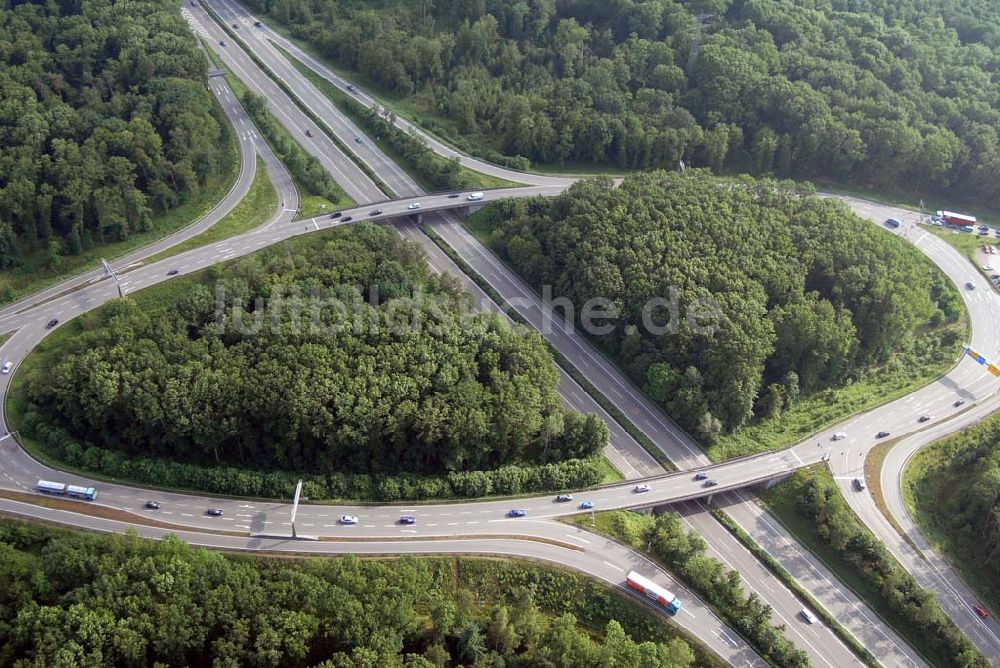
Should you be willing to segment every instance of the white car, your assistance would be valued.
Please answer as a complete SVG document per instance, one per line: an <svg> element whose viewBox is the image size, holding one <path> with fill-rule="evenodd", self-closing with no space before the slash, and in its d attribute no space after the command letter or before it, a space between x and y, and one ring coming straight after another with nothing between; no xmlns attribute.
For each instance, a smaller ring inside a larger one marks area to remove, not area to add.
<svg viewBox="0 0 1000 668"><path fill-rule="evenodd" d="M832 437L833 442L834 441L838 441L846 439L846 433L842 432L836 432Z"/></svg>
<svg viewBox="0 0 1000 668"><path fill-rule="evenodd" d="M982 266L983 271L990 272L994 271L994 268L990 265L987 264Z"/></svg>
<svg viewBox="0 0 1000 668"><path fill-rule="evenodd" d="M807 623L812 624L816 623L817 619L815 615L812 612L805 608L800 611L800 615L804 618Z"/></svg>
<svg viewBox="0 0 1000 668"><path fill-rule="evenodd" d="M0 370L0 373L5 374L9 374L12 368L12 363L11 361L7 361Z"/></svg>
<svg viewBox="0 0 1000 668"><path fill-rule="evenodd" d="M414 203L409 204L407 208L411 210L419 209L421 205L419 202L412 202Z"/></svg>
<svg viewBox="0 0 1000 668"><path fill-rule="evenodd" d="M639 484L634 487L634 493L642 493L650 491L651 487L647 484Z"/></svg>
<svg viewBox="0 0 1000 668"><path fill-rule="evenodd" d="M358 523L358 517L349 515L343 515L339 517L340 524L350 525L354 525Z"/></svg>

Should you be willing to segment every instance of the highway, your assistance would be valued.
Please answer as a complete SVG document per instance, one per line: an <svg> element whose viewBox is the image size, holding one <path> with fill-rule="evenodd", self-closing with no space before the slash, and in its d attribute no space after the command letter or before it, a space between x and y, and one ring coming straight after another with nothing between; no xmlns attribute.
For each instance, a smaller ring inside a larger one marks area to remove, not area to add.
<svg viewBox="0 0 1000 668"><path fill-rule="evenodd" d="M427 216L433 208L422 202L423 223L431 227L530 324L540 331L596 388L629 416L633 423L655 442L673 463L683 469L709 464L699 447L571 327L552 317L539 298L462 228L459 217L449 214ZM256 19L228 0L218 0L208 4L237 37L236 43L200 7L190 9L195 18L210 30L214 45L229 39L227 47L218 48L234 59L243 57L233 49L239 44L244 46L294 93L299 102L335 134L399 196L421 196L424 191L372 142L270 43L271 32L255 26ZM824 625L815 625L807 631L805 622L798 615L802 603L780 583L765 593L763 566L740 544L729 537L708 512L689 519L704 536L727 545L731 564L737 565L752 587L758 579L762 581L756 589L775 609L777 618L789 625L790 638L819 665L846 665L857 661L848 648ZM654 471L658 466L632 437L562 374L562 395L576 409L598 413L612 428L609 459L625 473L632 472L620 466L621 457L629 458L635 471ZM421 243L436 269L446 262L445 270L462 275L446 258L434 258L441 251L415 227L405 223L397 226L403 234ZM538 177L535 181L558 191L576 180L564 177ZM484 307L492 311L496 306L472 283L465 284ZM511 180L524 180L520 173L493 167L489 173ZM273 108L293 104L285 94L268 99ZM251 62L241 64L241 76L255 73ZM899 655L899 665L914 665L913 657ZM820 601L835 584L815 590ZM294 109L282 110L283 117L296 113ZM815 643L807 635L823 634ZM289 41L282 41L282 48L295 47ZM817 461L822 454L814 453L808 460ZM255 85L263 90L265 81ZM902 643L889 643L892 648Z"/></svg>
<svg viewBox="0 0 1000 668"><path fill-rule="evenodd" d="M301 532L340 536L403 537L427 537L452 538L464 535L469 538L455 543L464 547L483 540L483 535L554 537L578 543L584 554L607 565L608 542L550 521L572 510L544 497L527 500L393 508L303 506L297 520ZM183 8L196 31L208 36L225 62L252 89L267 95L274 115L298 128L296 138L311 152L325 156L324 164L357 201L369 203L346 212L356 220L370 218L374 203L386 198L324 133L313 130L310 138L304 132L315 127L277 87L270 88L262 74L236 45L218 46L221 32L199 8ZM601 389L621 410L631 409L634 422L683 468L706 467L707 461L689 438L680 431L580 337L557 322L551 335L562 344L558 346L589 379L607 381ZM822 624L806 629L803 621L794 619L798 604L785 588L756 573L764 569L739 545L717 533L722 528L703 511L696 509L684 516L708 538L717 555L740 558L732 564L746 576L749 585L770 602L777 600L778 620L788 622L793 640L807 650L816 665L846 665L858 662ZM167 269L177 268L184 274L255 250L289 237L338 224L326 217L292 224L278 224L149 265L135 266L122 272L128 292L165 280ZM185 526L243 531L249 533L286 533L287 505L265 503L259 508L238 508L252 503L156 493L170 522ZM35 310L26 308L43 300L19 304L16 309L0 311L0 330L18 330L1 350L6 358L19 360L45 335L44 323L57 314L63 322L116 296L108 282L103 281L47 301ZM714 491L737 488L759 475L765 477L819 460L826 453L842 455L846 464L864 447L866 420L873 423L899 415L873 416L851 422L849 438L835 451L821 434L818 448L813 440L782 453L770 453L747 461L727 463L712 471L721 484ZM538 319L542 313L535 295L464 231L452 215L428 215L424 221L433 228L512 303L523 298L523 309ZM377 205L383 212L374 219L396 219L411 212L405 206L418 200L424 213L465 205L446 195L424 196L401 170L379 167L378 148L365 141L356 145L359 152L372 152L366 161L393 190L410 197ZM688 473L654 482L652 491L638 496L623 484L592 493L600 509L652 504L705 494ZM616 462L629 477L644 477L656 471L655 461L595 406L593 400L564 376L561 390L568 404L602 414L612 428L613 454L628 462L631 470ZM2 443L5 485L15 489L31 486L45 469L29 458L7 437ZM150 492L101 484L101 503L143 514L139 502L148 498ZM728 660L746 661L746 646L734 642L723 628L717 635L702 627L696 635ZM398 223L399 231L423 244L433 268L465 276L412 223ZM571 180L539 177L540 186L487 193L486 201L504 196L551 195L561 191ZM421 540L386 542L395 551L423 550ZM317 102L313 112L326 122L339 116L334 107ZM419 516L417 525L406 529L397 524L399 514L408 510ZM527 508L530 517L518 520L504 518L502 513L514 506ZM356 514L362 519L358 526L340 526L334 518L340 514ZM226 515L214 522L203 516L204 509L212 506L226 507ZM907 657L908 648L898 648L900 666L921 662ZM652 568L649 572L675 590L680 587ZM91 526L96 518L77 516L72 523ZM250 545L270 545L268 539L243 537ZM477 290L483 308L497 308ZM738 498L735 506L746 505L749 514L757 507ZM345 545L328 541L292 545ZM900 433L912 422L899 417ZM434 541L439 552L452 543ZM622 558L635 560L638 555L626 550ZM503 178L525 175L504 170ZM364 542L364 551L375 550L373 542ZM589 569L608 569L591 561ZM497 553L497 540L492 540L490 552ZM338 132L353 132L347 124ZM341 137L350 146L353 136ZM567 563L563 556L552 561ZM884 656L892 658L891 647ZM956 372L971 365L960 365Z"/></svg>

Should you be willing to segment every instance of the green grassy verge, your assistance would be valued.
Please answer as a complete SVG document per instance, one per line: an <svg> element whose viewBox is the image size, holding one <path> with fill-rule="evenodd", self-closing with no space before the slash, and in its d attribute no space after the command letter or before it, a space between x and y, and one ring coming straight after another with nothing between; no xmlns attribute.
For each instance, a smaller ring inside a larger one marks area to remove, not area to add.
<svg viewBox="0 0 1000 668"><path fill-rule="evenodd" d="M810 435L858 413L870 410L917 390L945 374L954 366L961 354L961 343L969 333L964 317L961 321L920 333L910 353L897 354L886 364L868 371L865 378L843 387L829 389L802 399L778 417L748 425L736 433L722 435L716 444L707 447L706 452L712 460L720 461L757 451L784 448L807 439Z"/></svg>
<svg viewBox="0 0 1000 668"><path fill-rule="evenodd" d="M931 665L941 665L934 650L920 633L915 631L910 621L886 603L878 590L855 569L843 560L836 551L820 535L814 522L802 515L797 506L800 496L800 488L793 478L760 493L759 497L766 507L793 536L822 562L846 586L910 644L912 648L928 660ZM825 467L817 466L806 470L802 473L819 475L832 480L832 476ZM896 569L903 570L901 565L889 554L889 558ZM851 518L860 526L864 525L851 511Z"/></svg>
<svg viewBox="0 0 1000 668"><path fill-rule="evenodd" d="M994 285L994 289L998 288L997 284L992 281L991 276L996 273L1000 273L1000 254L992 255L985 259L978 253L986 246L995 247L1000 246L1000 239L993 235L983 236L973 233L962 232L931 225L921 225L921 228L943 239L955 248L969 260L979 273L984 276ZM998 270L990 271L984 270L982 266L991 266Z"/></svg>
<svg viewBox="0 0 1000 668"><path fill-rule="evenodd" d="M198 235L176 245L148 259L149 263L218 241L247 232L265 223L275 212L277 205L277 194L267 174L262 160L258 157L255 177L246 196L230 213L212 227Z"/></svg>
<svg viewBox="0 0 1000 668"><path fill-rule="evenodd" d="M176 208L153 216L151 228L147 231L131 235L123 241L93 247L85 250L78 255L62 255L57 266L49 266L44 250L26 255L22 266L0 273L0 304L14 301L76 275L100 266L101 258L112 260L148 245L183 228L207 214L232 188L238 176L240 163L237 143L227 118L224 155L224 161L218 174L213 176L198 194ZM220 115L224 118L221 108L213 98Z"/></svg>
<svg viewBox="0 0 1000 668"><path fill-rule="evenodd" d="M872 668L877 668L881 665L876 657L852 634L833 617L773 556L764 549L745 531L738 525L722 510L714 506L710 508L711 514L788 588L826 624L864 663Z"/></svg>
<svg viewBox="0 0 1000 668"><path fill-rule="evenodd" d="M904 472L902 487L903 497L911 517L919 527L921 532L939 554L943 555L968 586L975 591L984 605L993 612L1000 614L1000 586L993 573L986 569L979 560L969 558L968 552L960 548L955 538L956 528L947 524L937 509L941 507L954 507L950 500L951 495L968 483L962 474L950 469L949 463L961 453L951 446L950 437L923 449L911 458Z"/></svg>
<svg viewBox="0 0 1000 668"><path fill-rule="evenodd" d="M677 470L659 447L630 421L623 412L591 383L564 355L549 344L547 345L556 363L589 395L667 471ZM515 321L528 327L532 327L487 281L470 267L461 256L430 227L422 226L422 230L435 242L463 272Z"/></svg>
<svg viewBox="0 0 1000 668"><path fill-rule="evenodd" d="M330 82L299 61L291 54L277 45L276 47L289 62L319 90L343 113L364 131L363 107ZM392 160L403 168L406 173L426 191L434 191L434 187L412 161L401 154L387 141L380 137L373 138L369 135L367 140L372 141ZM459 189L490 189L512 187L520 185L514 182L478 172L463 166L459 170ZM436 161L441 163L446 162L445 158L436 155Z"/></svg>
<svg viewBox="0 0 1000 668"><path fill-rule="evenodd" d="M601 482L602 485L619 482L625 479L624 475L614 467L612 463L605 457L601 457L600 464L603 475ZM0 339L0 344L2 344L2 339Z"/></svg>

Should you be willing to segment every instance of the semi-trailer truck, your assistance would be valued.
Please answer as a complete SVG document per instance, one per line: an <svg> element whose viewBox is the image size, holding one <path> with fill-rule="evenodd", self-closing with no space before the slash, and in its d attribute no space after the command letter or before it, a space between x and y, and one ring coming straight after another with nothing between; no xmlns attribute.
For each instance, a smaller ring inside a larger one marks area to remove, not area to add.
<svg viewBox="0 0 1000 668"><path fill-rule="evenodd" d="M681 608L681 602L673 593L648 579L635 571L631 571L627 574L626 583L630 588L643 594L648 598L665 608L668 613L672 615L676 614Z"/></svg>

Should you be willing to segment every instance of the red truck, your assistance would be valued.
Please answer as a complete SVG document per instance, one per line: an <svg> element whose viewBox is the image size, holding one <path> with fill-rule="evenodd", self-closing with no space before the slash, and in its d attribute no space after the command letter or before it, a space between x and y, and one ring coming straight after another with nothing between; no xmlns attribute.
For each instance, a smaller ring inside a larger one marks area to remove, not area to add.
<svg viewBox="0 0 1000 668"><path fill-rule="evenodd" d="M947 211L938 211L937 214L938 219L947 224L960 227L971 226L976 225L977 221L976 217Z"/></svg>

